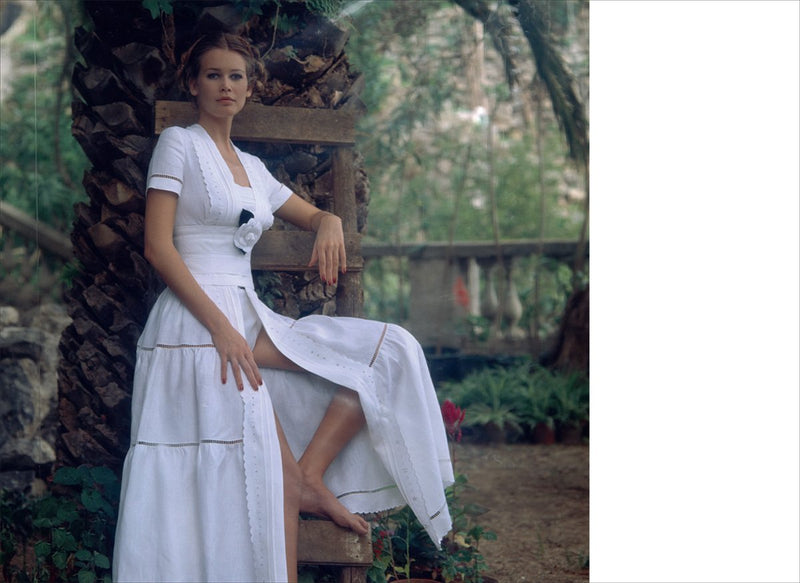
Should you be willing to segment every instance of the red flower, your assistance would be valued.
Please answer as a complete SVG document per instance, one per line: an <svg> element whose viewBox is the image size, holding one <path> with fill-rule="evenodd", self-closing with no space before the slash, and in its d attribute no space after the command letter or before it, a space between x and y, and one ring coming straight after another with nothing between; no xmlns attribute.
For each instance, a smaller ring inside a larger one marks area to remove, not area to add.
<svg viewBox="0 0 800 583"><path fill-rule="evenodd" d="M462 437L461 426L465 416L465 411L456 406L453 402L448 399L442 405L441 409L446 431L449 436L456 441L460 441L461 437Z"/></svg>
<svg viewBox="0 0 800 583"><path fill-rule="evenodd" d="M385 530L380 530L375 540L373 545L374 557L375 559L379 558L382 554L384 550L384 543L389 537L389 532Z"/></svg>
<svg viewBox="0 0 800 583"><path fill-rule="evenodd" d="M457 304L464 308L469 308L470 302L469 293L462 277L458 276L455 281L453 287L453 293L456 304Z"/></svg>

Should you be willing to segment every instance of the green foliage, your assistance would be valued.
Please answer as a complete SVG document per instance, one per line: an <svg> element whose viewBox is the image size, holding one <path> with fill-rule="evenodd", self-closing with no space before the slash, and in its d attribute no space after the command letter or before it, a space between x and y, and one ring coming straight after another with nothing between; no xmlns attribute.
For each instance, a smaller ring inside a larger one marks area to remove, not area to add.
<svg viewBox="0 0 800 583"><path fill-rule="evenodd" d="M319 14L329 19L333 20L339 16L345 4L345 0L305 0L305 3L309 10L313 13Z"/></svg>
<svg viewBox="0 0 800 583"><path fill-rule="evenodd" d="M481 48L476 47L472 18L450 1L394 2L367 2L352 14L353 33L347 47L349 61L369 79L361 96L369 113L360 119L358 149L363 152L371 190L367 237L380 242L492 240L491 191L496 193L499 237L503 239L540 237L578 239L584 214L582 203L575 195L581 191L580 179L568 161L565 143L553 115L544 114L542 128L527 127L520 112L518 93L509 91L498 56L487 38ZM541 264L539 298L534 306L533 291L535 259L529 258L515 273L517 288L526 300L523 327L537 314L542 337L555 331L570 290L561 284L572 277L568 269ZM370 260L364 271L365 311L368 317L402 321L407 313L407 273L392 260ZM485 50L485 73L481 88L493 112L491 125L488 113L474 110L464 78L473 53ZM563 19L560 12L552 17L560 34ZM488 330L469 325L478 338ZM537 156L537 140L542 142L542 156ZM528 46L520 35L521 47Z"/></svg>
<svg viewBox="0 0 800 583"><path fill-rule="evenodd" d="M361 96L371 113L361 120L360 150L364 153L372 187L369 234L380 241L445 240L458 205L456 239L490 240L492 236L488 206L489 179L494 179L501 219L500 230L504 238L542 236L577 236L582 216L580 206L568 202L569 212L555 207L562 206L560 176L566 167L565 147L554 120L550 119L542 130L545 143L545 160L536 159L533 132L525 128L520 116L504 123L493 144L494 169L488 167L487 117L475 113L463 81L474 36L472 19L450 2L373 2L353 15L354 32L348 45L348 58L370 80ZM514 99L501 75L497 81L488 81L483 88L499 108ZM546 222L546 231L540 234L539 199L547 197L547 216L565 214L569 219ZM487 67L498 67L498 57L487 48ZM539 192L539 171L545 171L545 192Z"/></svg>
<svg viewBox="0 0 800 583"><path fill-rule="evenodd" d="M381 514L372 531L374 561L367 575L370 583L383 583L388 580L399 580L417 577L423 577L446 582L479 583L482 579L481 574L488 568L479 547L481 540L495 540L497 535L478 524L476 520L485 510L477 505L462 503L457 493L468 487L466 475L457 475L455 484L447 488L446 494L448 506L453 520L453 528L439 547L432 542L412 511L407 507Z"/></svg>
<svg viewBox="0 0 800 583"><path fill-rule="evenodd" d="M35 14L26 32L11 42L11 52L17 72L0 108L0 157L3 161L0 171L0 187L4 201L64 232L68 232L71 226L73 203L86 199L79 180L88 163L78 143L72 138L69 83L71 78L62 72L71 70L72 62L66 53L64 11L75 10L74 2L48 3L39 2ZM57 142L60 148L60 161L58 155Z"/></svg>
<svg viewBox="0 0 800 583"><path fill-rule="evenodd" d="M240 13L244 23L254 16L261 15L268 11L273 11L277 6L278 10L282 4L289 4L303 2L310 12L318 14L330 19L337 17L340 13L344 5L344 0L230 0L230 4ZM177 0L142 0L143 7L147 9L153 19L159 18L162 14L172 14ZM191 4L186 2L183 4Z"/></svg>
<svg viewBox="0 0 800 583"><path fill-rule="evenodd" d="M55 484L66 487L63 494L50 494L40 499L30 500L19 494L3 491L0 495L1 516L0 531L4 580L14 583L33 581L77 581L81 583L100 581L111 582L111 554L120 487L117 476L109 468L82 466L75 468L64 467L56 471L53 480ZM27 564L27 550L32 547L35 562L32 566Z"/></svg>
<svg viewBox="0 0 800 583"><path fill-rule="evenodd" d="M150 13L152 18L155 19L159 17L161 13L168 14L172 14L173 10L173 0L142 0L142 4Z"/></svg>
<svg viewBox="0 0 800 583"><path fill-rule="evenodd" d="M298 568L298 583L336 583L338 580L339 568L334 566L320 565L300 565Z"/></svg>
<svg viewBox="0 0 800 583"><path fill-rule="evenodd" d="M490 425L503 430L510 430L516 433L521 433L521 428L519 424L520 418L513 408L513 404L509 400L509 395L513 394L512 380L516 380L513 375L498 374L491 370L485 370L476 374L479 378L476 387L475 395L476 399L468 409L464 425L469 426L479 425L483 426Z"/></svg>
<svg viewBox="0 0 800 583"><path fill-rule="evenodd" d="M466 410L464 427L483 426L492 423L506 430L511 440L538 423L576 423L589 419L589 383L587 378L579 373L556 372L523 360L517 364L501 368L489 368L474 372L458 382L444 382L437 388L441 400L448 398Z"/></svg>

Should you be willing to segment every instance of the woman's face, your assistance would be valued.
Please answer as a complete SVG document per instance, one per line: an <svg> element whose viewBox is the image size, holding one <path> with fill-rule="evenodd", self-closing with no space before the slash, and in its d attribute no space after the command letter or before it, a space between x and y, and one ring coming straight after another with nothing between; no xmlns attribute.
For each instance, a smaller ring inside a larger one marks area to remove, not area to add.
<svg viewBox="0 0 800 583"><path fill-rule="evenodd" d="M201 115L206 114L215 117L231 117L237 114L244 106L247 98L251 96L252 91L248 86L246 71L246 63L244 57L236 52L219 48L215 48L208 51L201 56L199 73L196 79L190 80L189 85L191 94L196 98L196 102Z"/></svg>

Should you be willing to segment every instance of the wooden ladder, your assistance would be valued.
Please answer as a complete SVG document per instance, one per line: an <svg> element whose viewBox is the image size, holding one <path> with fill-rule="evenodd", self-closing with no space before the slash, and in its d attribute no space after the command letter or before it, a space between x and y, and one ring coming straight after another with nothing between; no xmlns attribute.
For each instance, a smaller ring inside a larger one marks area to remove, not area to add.
<svg viewBox="0 0 800 583"><path fill-rule="evenodd" d="M336 315L361 317L363 308L361 236L357 231L357 208L354 183L353 148L355 141L355 114L349 111L267 106L250 102L234 119L231 134L232 139L259 142L315 145L332 147L331 161L333 212L342 219L347 257L347 272L338 277L336 297ZM253 250L252 265L254 269L273 271L307 271L316 233L300 231L269 231L265 232ZM174 101L156 101L154 133L159 134L168 127L176 125L186 127L196 122L196 111L191 103Z"/></svg>
<svg viewBox="0 0 800 583"><path fill-rule="evenodd" d="M347 257L347 273L339 275L336 296L336 313L340 316L361 316L363 304L361 277L363 265L357 222L353 161L353 148L355 141L355 114L349 111L266 106L250 102L233 120L231 139L261 142L318 145L332 147L332 182L333 212L342 219ZM366 573L372 562L372 545L370 534L360 536L325 520L300 520L298 564L340 566L339 583L366 583ZM315 233L296 231L270 231L264 233L253 250L252 265L254 269L277 271L306 271L315 238ZM191 103L172 101L156 101L154 131L157 135L170 126L186 127L196 122L196 111Z"/></svg>

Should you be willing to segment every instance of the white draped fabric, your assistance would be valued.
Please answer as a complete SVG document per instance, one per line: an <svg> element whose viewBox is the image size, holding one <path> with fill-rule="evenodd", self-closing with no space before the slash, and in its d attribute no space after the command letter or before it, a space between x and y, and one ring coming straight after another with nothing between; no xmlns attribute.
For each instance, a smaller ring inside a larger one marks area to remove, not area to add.
<svg viewBox="0 0 800 583"><path fill-rule="evenodd" d="M274 313L254 294L249 255L232 244L240 211L247 207L265 229L272 223L272 214L290 195L255 158L238 151L254 189L237 188L215 146L200 125L188 129L172 128L163 134L154 153L147 185L173 191L180 196L174 236L176 247L202 288L251 344L262 326L280 351L308 372L261 370L265 387L238 392L232 380L222 386L219 358L209 333L167 288L156 302L138 344L132 403L131 447L125 461L114 561L115 581L286 581L281 460L275 421L276 412L294 454L301 456L339 384L358 392L368 425L346 446L325 475L326 484L351 512L368 513L409 504L433 540L439 542L452 526L443 491L454 479L442 420L424 356L416 340L399 326L361 319L311 316L295 320Z"/></svg>

